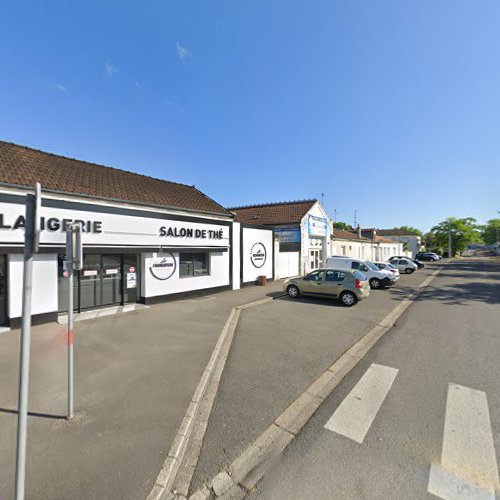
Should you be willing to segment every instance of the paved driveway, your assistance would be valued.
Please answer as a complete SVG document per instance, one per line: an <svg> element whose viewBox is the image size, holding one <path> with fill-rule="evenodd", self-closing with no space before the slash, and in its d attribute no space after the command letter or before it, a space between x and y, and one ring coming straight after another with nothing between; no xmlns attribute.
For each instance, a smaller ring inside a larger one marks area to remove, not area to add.
<svg viewBox="0 0 500 500"><path fill-rule="evenodd" d="M39 499L145 498L150 491L232 306L265 297L269 293L280 288L280 284L271 284L266 287L254 287L157 305L145 310L76 323L75 362L75 417L71 422L65 421L66 399L66 327L53 323L33 328L30 397L28 431L27 497ZM15 448L18 366L19 330L0 334L0 499L14 498Z"/></svg>

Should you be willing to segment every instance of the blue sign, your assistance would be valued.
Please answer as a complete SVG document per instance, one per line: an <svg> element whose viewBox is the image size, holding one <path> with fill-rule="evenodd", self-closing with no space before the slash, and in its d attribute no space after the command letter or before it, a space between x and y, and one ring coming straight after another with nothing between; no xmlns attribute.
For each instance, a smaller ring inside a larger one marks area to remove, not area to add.
<svg viewBox="0 0 500 500"><path fill-rule="evenodd" d="M308 223L308 230L309 236L326 237L328 234L328 223L327 219L318 217L309 214Z"/></svg>
<svg viewBox="0 0 500 500"><path fill-rule="evenodd" d="M289 243L296 242L300 242L301 239L300 228L275 228L274 230L275 238L280 242L285 242Z"/></svg>

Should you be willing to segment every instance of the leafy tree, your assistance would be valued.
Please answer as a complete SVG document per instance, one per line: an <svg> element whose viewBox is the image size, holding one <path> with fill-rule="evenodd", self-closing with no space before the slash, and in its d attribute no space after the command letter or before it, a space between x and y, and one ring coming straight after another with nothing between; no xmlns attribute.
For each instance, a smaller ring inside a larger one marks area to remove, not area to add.
<svg viewBox="0 0 500 500"><path fill-rule="evenodd" d="M452 254L461 253L469 243L479 243L482 241L480 231L475 219L471 217L459 219L457 218L451 217L431 228L431 232L434 233L434 240L436 245L444 248L448 248L448 241L449 233L451 230L452 246Z"/></svg>
<svg viewBox="0 0 500 500"><path fill-rule="evenodd" d="M500 240L500 218L488 220L486 225L482 229L482 237L485 243L489 245L493 244Z"/></svg>
<svg viewBox="0 0 500 500"><path fill-rule="evenodd" d="M406 225L403 225L394 229L398 229L414 233L422 237L423 236L422 232L418 229L411 226Z"/></svg>
<svg viewBox="0 0 500 500"><path fill-rule="evenodd" d="M334 226L335 229L352 231L353 229L353 227L349 224L342 222L336 222L335 221Z"/></svg>

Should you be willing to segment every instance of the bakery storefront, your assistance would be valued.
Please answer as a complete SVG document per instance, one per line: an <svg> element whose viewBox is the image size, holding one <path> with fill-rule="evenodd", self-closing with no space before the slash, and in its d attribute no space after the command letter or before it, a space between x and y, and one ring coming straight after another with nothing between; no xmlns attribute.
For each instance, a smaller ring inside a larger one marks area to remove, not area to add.
<svg viewBox="0 0 500 500"><path fill-rule="evenodd" d="M80 311L108 306L139 302L148 303L164 300L168 295L208 288L228 287L231 283L230 268L230 244L232 220L228 217L213 218L169 213L161 210L128 208L103 203L71 200L43 194L40 217L41 235L40 253L35 256L34 274L33 315L53 315L66 311L69 293L65 255L65 231L70 223L77 221L81 224L84 254L82 270L76 273L73 290L75 310ZM25 193L0 191L0 276L1 292L0 321L4 324L21 317L21 288L22 282L25 203Z"/></svg>

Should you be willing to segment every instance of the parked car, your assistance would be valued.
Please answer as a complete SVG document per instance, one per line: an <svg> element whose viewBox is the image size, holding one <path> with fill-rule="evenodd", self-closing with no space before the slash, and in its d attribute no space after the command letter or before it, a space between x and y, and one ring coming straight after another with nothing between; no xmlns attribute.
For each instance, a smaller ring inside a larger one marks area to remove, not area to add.
<svg viewBox="0 0 500 500"><path fill-rule="evenodd" d="M295 298L301 295L309 295L330 297L339 299L345 306L350 307L354 305L359 301L369 296L370 288L367 277L361 272L354 270L353 271L342 269L320 269L312 272L303 277L296 277L285 280L283 287L289 297Z"/></svg>
<svg viewBox="0 0 500 500"><path fill-rule="evenodd" d="M436 261L440 260L440 256L432 252L420 252L416 254L416 258L423 261Z"/></svg>
<svg viewBox="0 0 500 500"><path fill-rule="evenodd" d="M415 264L416 264L419 269L423 268L425 267L424 263L419 260L418 259L405 256L394 256L389 259L389 262L394 259L407 259L411 261Z"/></svg>
<svg viewBox="0 0 500 500"><path fill-rule="evenodd" d="M389 271L395 275L396 279L400 279L400 275L399 271L396 266L395 266L388 262L374 262L374 264L382 270L386 270Z"/></svg>
<svg viewBox="0 0 500 500"><path fill-rule="evenodd" d="M392 273L388 271L382 270L369 261L363 261L361 260L342 256L344 257L329 257L326 262L326 267L336 269L359 270L368 278L371 289L377 289L393 285L396 280Z"/></svg>
<svg viewBox="0 0 500 500"><path fill-rule="evenodd" d="M411 259L407 258L404 258L392 257L389 262L394 266L401 272L403 272L407 274L411 274L412 273L416 270L418 269L417 264L414 263Z"/></svg>

